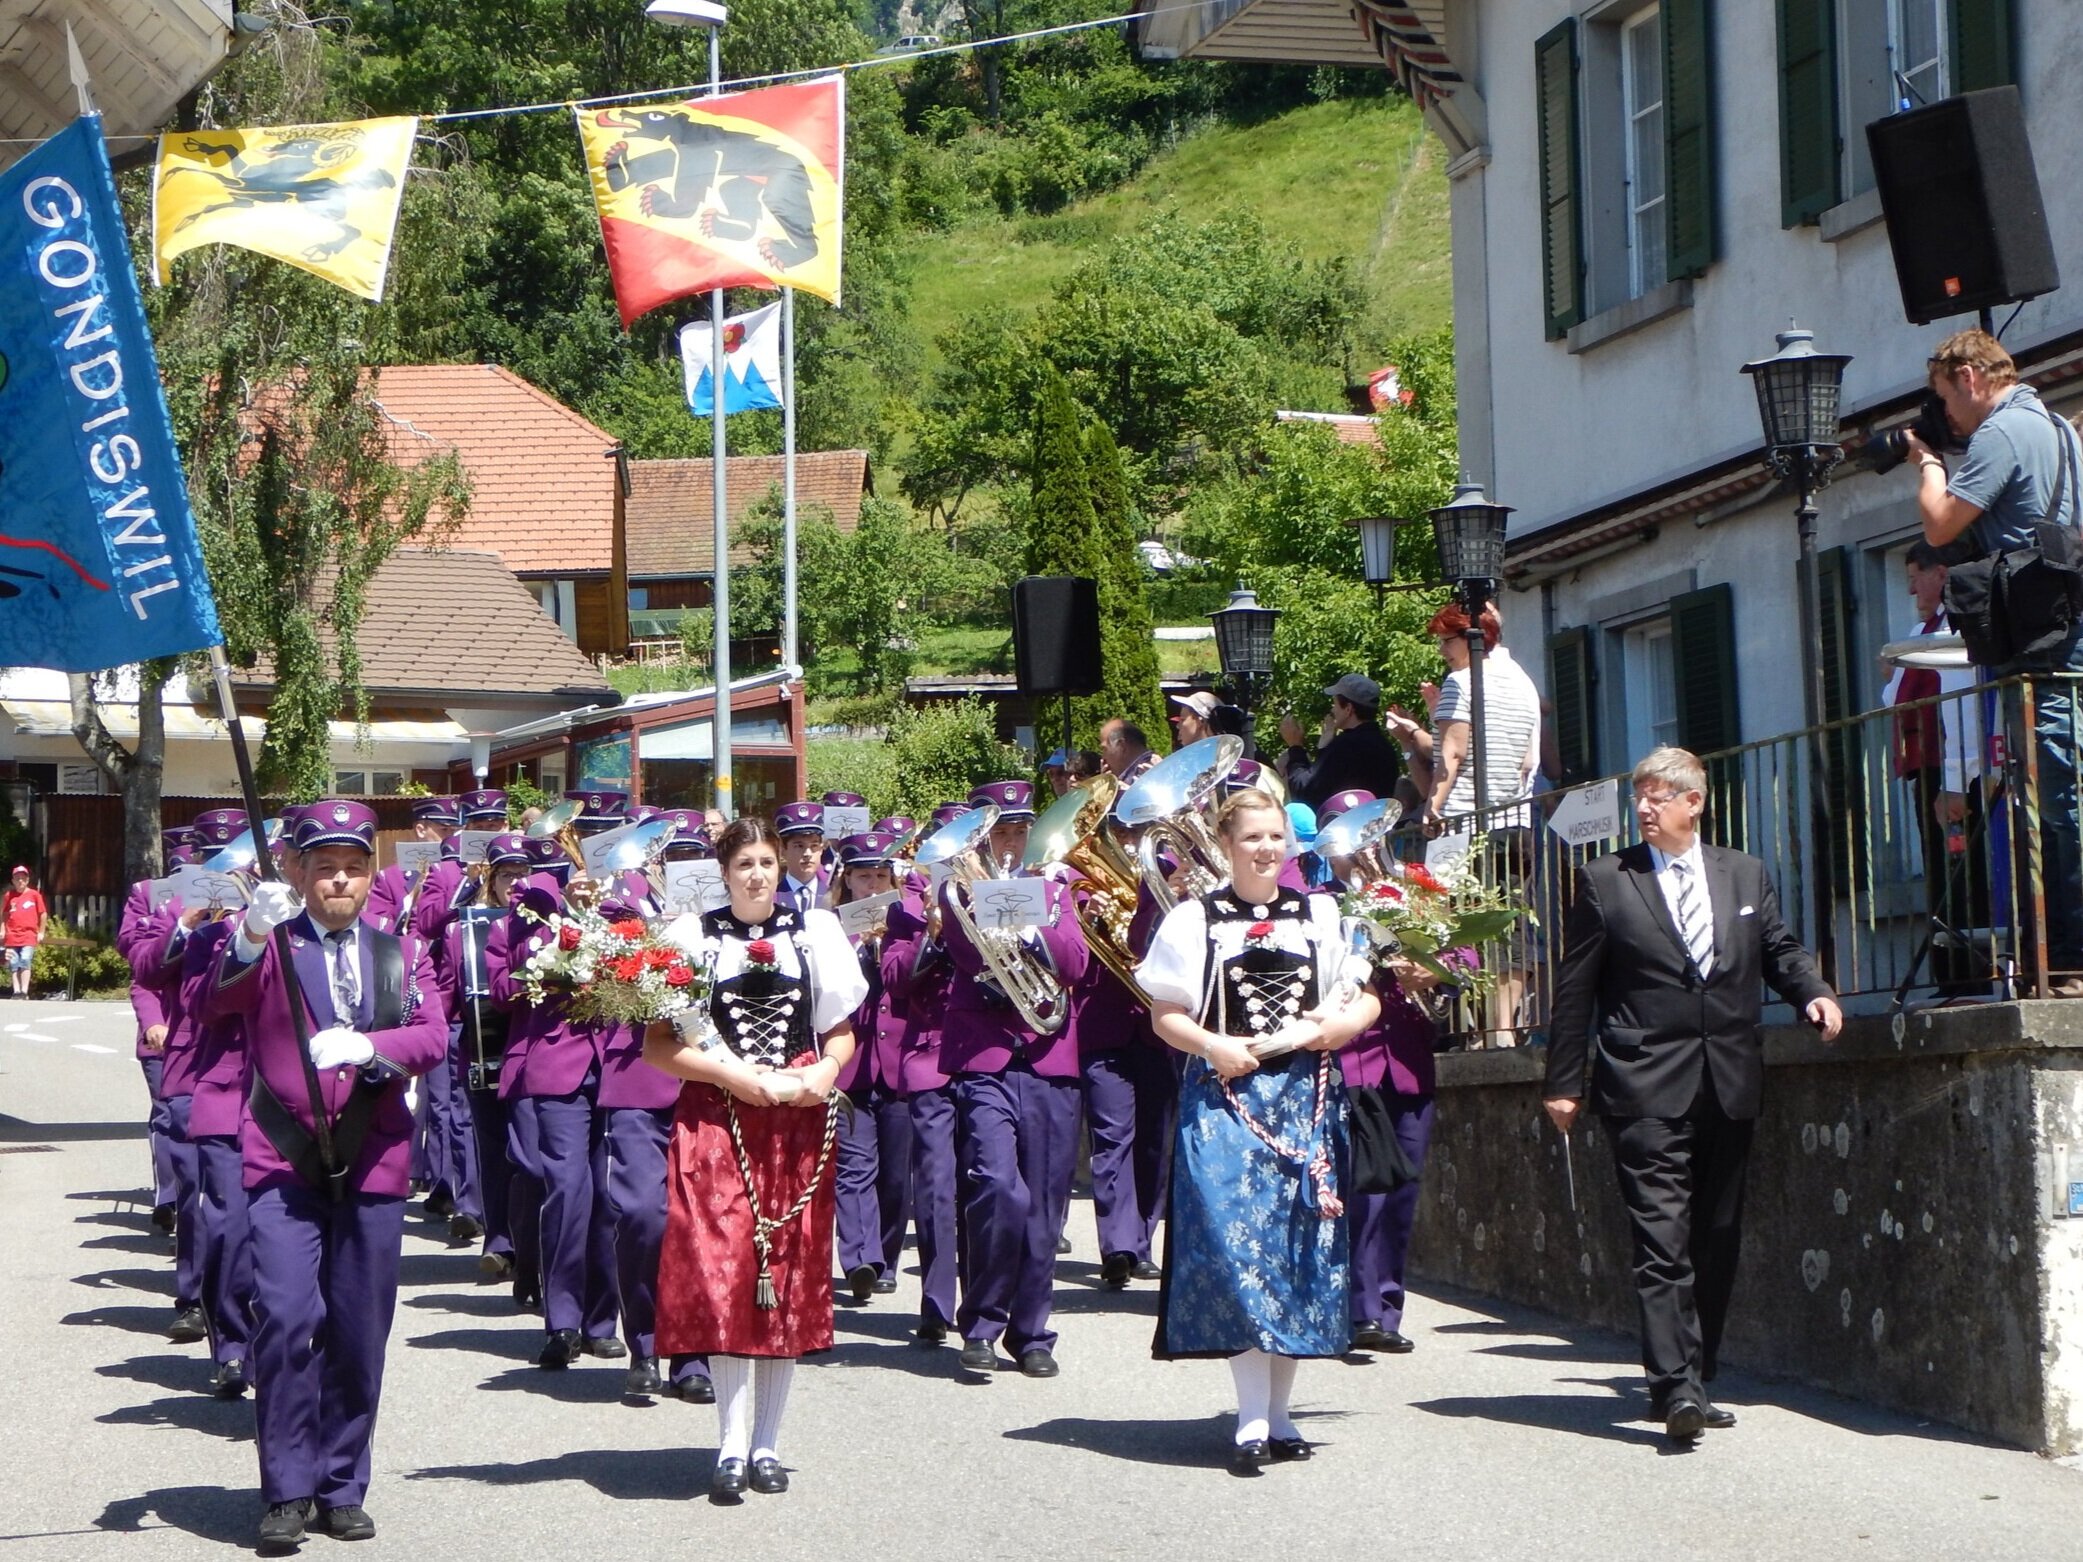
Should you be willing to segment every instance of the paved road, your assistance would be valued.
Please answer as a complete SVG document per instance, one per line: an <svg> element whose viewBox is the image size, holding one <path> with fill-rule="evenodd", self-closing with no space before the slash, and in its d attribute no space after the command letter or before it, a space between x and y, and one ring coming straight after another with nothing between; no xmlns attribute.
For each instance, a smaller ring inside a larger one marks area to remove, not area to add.
<svg viewBox="0 0 2083 1562"><path fill-rule="evenodd" d="M1315 1462L1239 1482L1219 1469L1228 1434L1228 1374L1219 1364L1150 1361L1151 1290L1115 1296L1097 1289L1089 1211L1080 1203L1072 1223L1079 1250L1059 1266L1062 1377L965 1381L951 1351L906 1343L917 1281L866 1309L841 1308L838 1349L798 1378L783 1452L797 1471L793 1493L723 1511L702 1501L712 1460L713 1412L672 1401L637 1410L618 1403L619 1368L597 1363L552 1376L531 1367L538 1331L417 1220L408 1242L370 1505L382 1531L365 1555L452 1559L749 1555L940 1559L1072 1557L1569 1559L2083 1558L2083 1473L1799 1388L1737 1377L1721 1387L1741 1426L1674 1454L1645 1420L1629 1343L1461 1297L1426 1297L1414 1307L1415 1355L1302 1366L1297 1393L1303 1428L1323 1445ZM144 1097L120 1008L2 1002L0 1021L0 1299L9 1347L0 1403L0 1559L187 1558L248 1546L259 1508L250 1404L207 1399L202 1347L167 1345L171 1255L147 1223Z"/></svg>

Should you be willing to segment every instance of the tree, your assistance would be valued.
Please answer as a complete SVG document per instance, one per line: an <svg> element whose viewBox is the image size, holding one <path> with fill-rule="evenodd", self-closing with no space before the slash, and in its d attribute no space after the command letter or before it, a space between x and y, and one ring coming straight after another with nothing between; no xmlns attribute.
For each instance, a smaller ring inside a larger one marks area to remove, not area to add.
<svg viewBox="0 0 2083 1562"><path fill-rule="evenodd" d="M1106 425L1095 420L1086 431L1086 467L1096 524L1101 651L1105 688L1101 697L1111 715L1125 717L1154 736L1166 730L1152 617L1145 594L1145 569L1137 544L1139 539L1120 451Z"/></svg>
<svg viewBox="0 0 2083 1562"><path fill-rule="evenodd" d="M1099 570L1096 517L1086 468L1082 430L1084 417L1061 374L1051 368L1044 371L1033 436L1031 474L1033 502L1028 522L1025 568L1026 574L1097 578Z"/></svg>
<svg viewBox="0 0 2083 1562"><path fill-rule="evenodd" d="M73 674L68 678L73 736L87 755L119 791L123 807L122 861L125 884L160 874L163 864L160 828L165 743L162 689L175 667L171 661L157 661L137 666L138 690L135 704L139 732L134 747L126 749L107 727L102 711L104 704L117 697L117 678L111 674Z"/></svg>

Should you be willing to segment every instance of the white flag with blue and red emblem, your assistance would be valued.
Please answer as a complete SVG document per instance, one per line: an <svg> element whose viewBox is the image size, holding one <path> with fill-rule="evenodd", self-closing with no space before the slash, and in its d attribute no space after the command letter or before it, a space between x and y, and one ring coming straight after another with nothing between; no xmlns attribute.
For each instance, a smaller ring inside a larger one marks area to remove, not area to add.
<svg viewBox="0 0 2083 1562"><path fill-rule="evenodd" d="M784 404L781 362L781 306L778 301L748 314L726 317L724 327L725 415L746 411L781 408ZM707 321L694 321L680 327L679 338L688 404L696 416L712 416L713 326Z"/></svg>

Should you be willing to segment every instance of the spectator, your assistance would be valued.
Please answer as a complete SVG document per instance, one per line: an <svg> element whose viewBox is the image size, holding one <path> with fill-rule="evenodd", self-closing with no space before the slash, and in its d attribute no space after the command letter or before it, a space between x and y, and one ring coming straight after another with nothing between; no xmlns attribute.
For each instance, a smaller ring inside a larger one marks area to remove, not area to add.
<svg viewBox="0 0 2083 1562"><path fill-rule="evenodd" d="M1313 762L1304 746L1305 731L1291 713L1282 716L1281 737L1287 748L1283 767L1291 799L1316 807L1342 791L1361 790L1382 798L1393 794L1400 772L1396 747L1378 723L1382 695L1378 683L1362 674L1346 674L1324 691L1332 699Z"/></svg>
<svg viewBox="0 0 2083 1562"><path fill-rule="evenodd" d="M1150 748L1147 736L1139 726L1124 718L1114 718L1103 725L1101 732L1100 752L1102 767L1125 786L1130 785L1155 763L1156 757Z"/></svg>
<svg viewBox="0 0 2083 1562"><path fill-rule="evenodd" d="M1070 754L1067 749L1059 747L1053 750L1043 762L1041 767L1044 777L1054 796L1061 798L1071 785L1067 770Z"/></svg>
<svg viewBox="0 0 2083 1562"><path fill-rule="evenodd" d="M2011 355L1987 332L1967 329L1947 337L1927 362L1929 386L1943 404L1947 423L1967 443L1949 473L1945 460L1911 430L1907 443L1917 471L1924 538L1955 561L1949 600L1958 601L1962 575L1972 569L1984 575L1995 556L2038 551L2045 563L2023 573L2054 585L2073 584L2083 458L2076 431L2046 408L2032 387L2019 381ZM2074 691L2057 675L2083 671L2083 627L2066 592L2045 593L2027 617L2031 596L2005 593L2006 621L1997 627L2014 652L1984 669L1988 679L2032 676L2033 745L2037 767L2037 812L2045 918L2046 973L2056 996L2083 997L2083 821L2079 815ZM2023 706L2015 685L2005 693L2005 722L2015 735L2004 746L2013 763L2023 761ZM2011 787L2021 838L2033 811L2022 787ZM1953 627L1976 638L1962 608L1953 613Z"/></svg>
<svg viewBox="0 0 2083 1562"><path fill-rule="evenodd" d="M30 870L25 866L17 866L12 870L10 887L4 900L4 945L14 996L29 997L34 949L48 935L49 909L40 891L32 887Z"/></svg>
<svg viewBox="0 0 2083 1562"><path fill-rule="evenodd" d="M1211 691L1198 690L1183 696L1172 696L1170 702L1180 708L1170 719L1174 729L1174 751L1215 735L1217 730L1213 723L1221 703Z"/></svg>
<svg viewBox="0 0 2083 1562"><path fill-rule="evenodd" d="M1103 764L1100 754L1091 750L1079 750L1069 755L1065 768L1067 783L1073 784L1093 778L1102 772Z"/></svg>

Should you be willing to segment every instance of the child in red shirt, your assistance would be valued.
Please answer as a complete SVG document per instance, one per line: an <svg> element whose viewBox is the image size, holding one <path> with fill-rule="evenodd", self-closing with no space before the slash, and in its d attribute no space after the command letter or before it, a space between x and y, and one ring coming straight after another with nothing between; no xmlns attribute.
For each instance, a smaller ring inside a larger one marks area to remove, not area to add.
<svg viewBox="0 0 2083 1562"><path fill-rule="evenodd" d="M49 913L47 905L39 891L30 886L30 870L22 865L12 870L10 887L0 903L0 921L4 921L4 928L0 928L0 946L4 946L14 996L29 996L34 947L45 937Z"/></svg>

